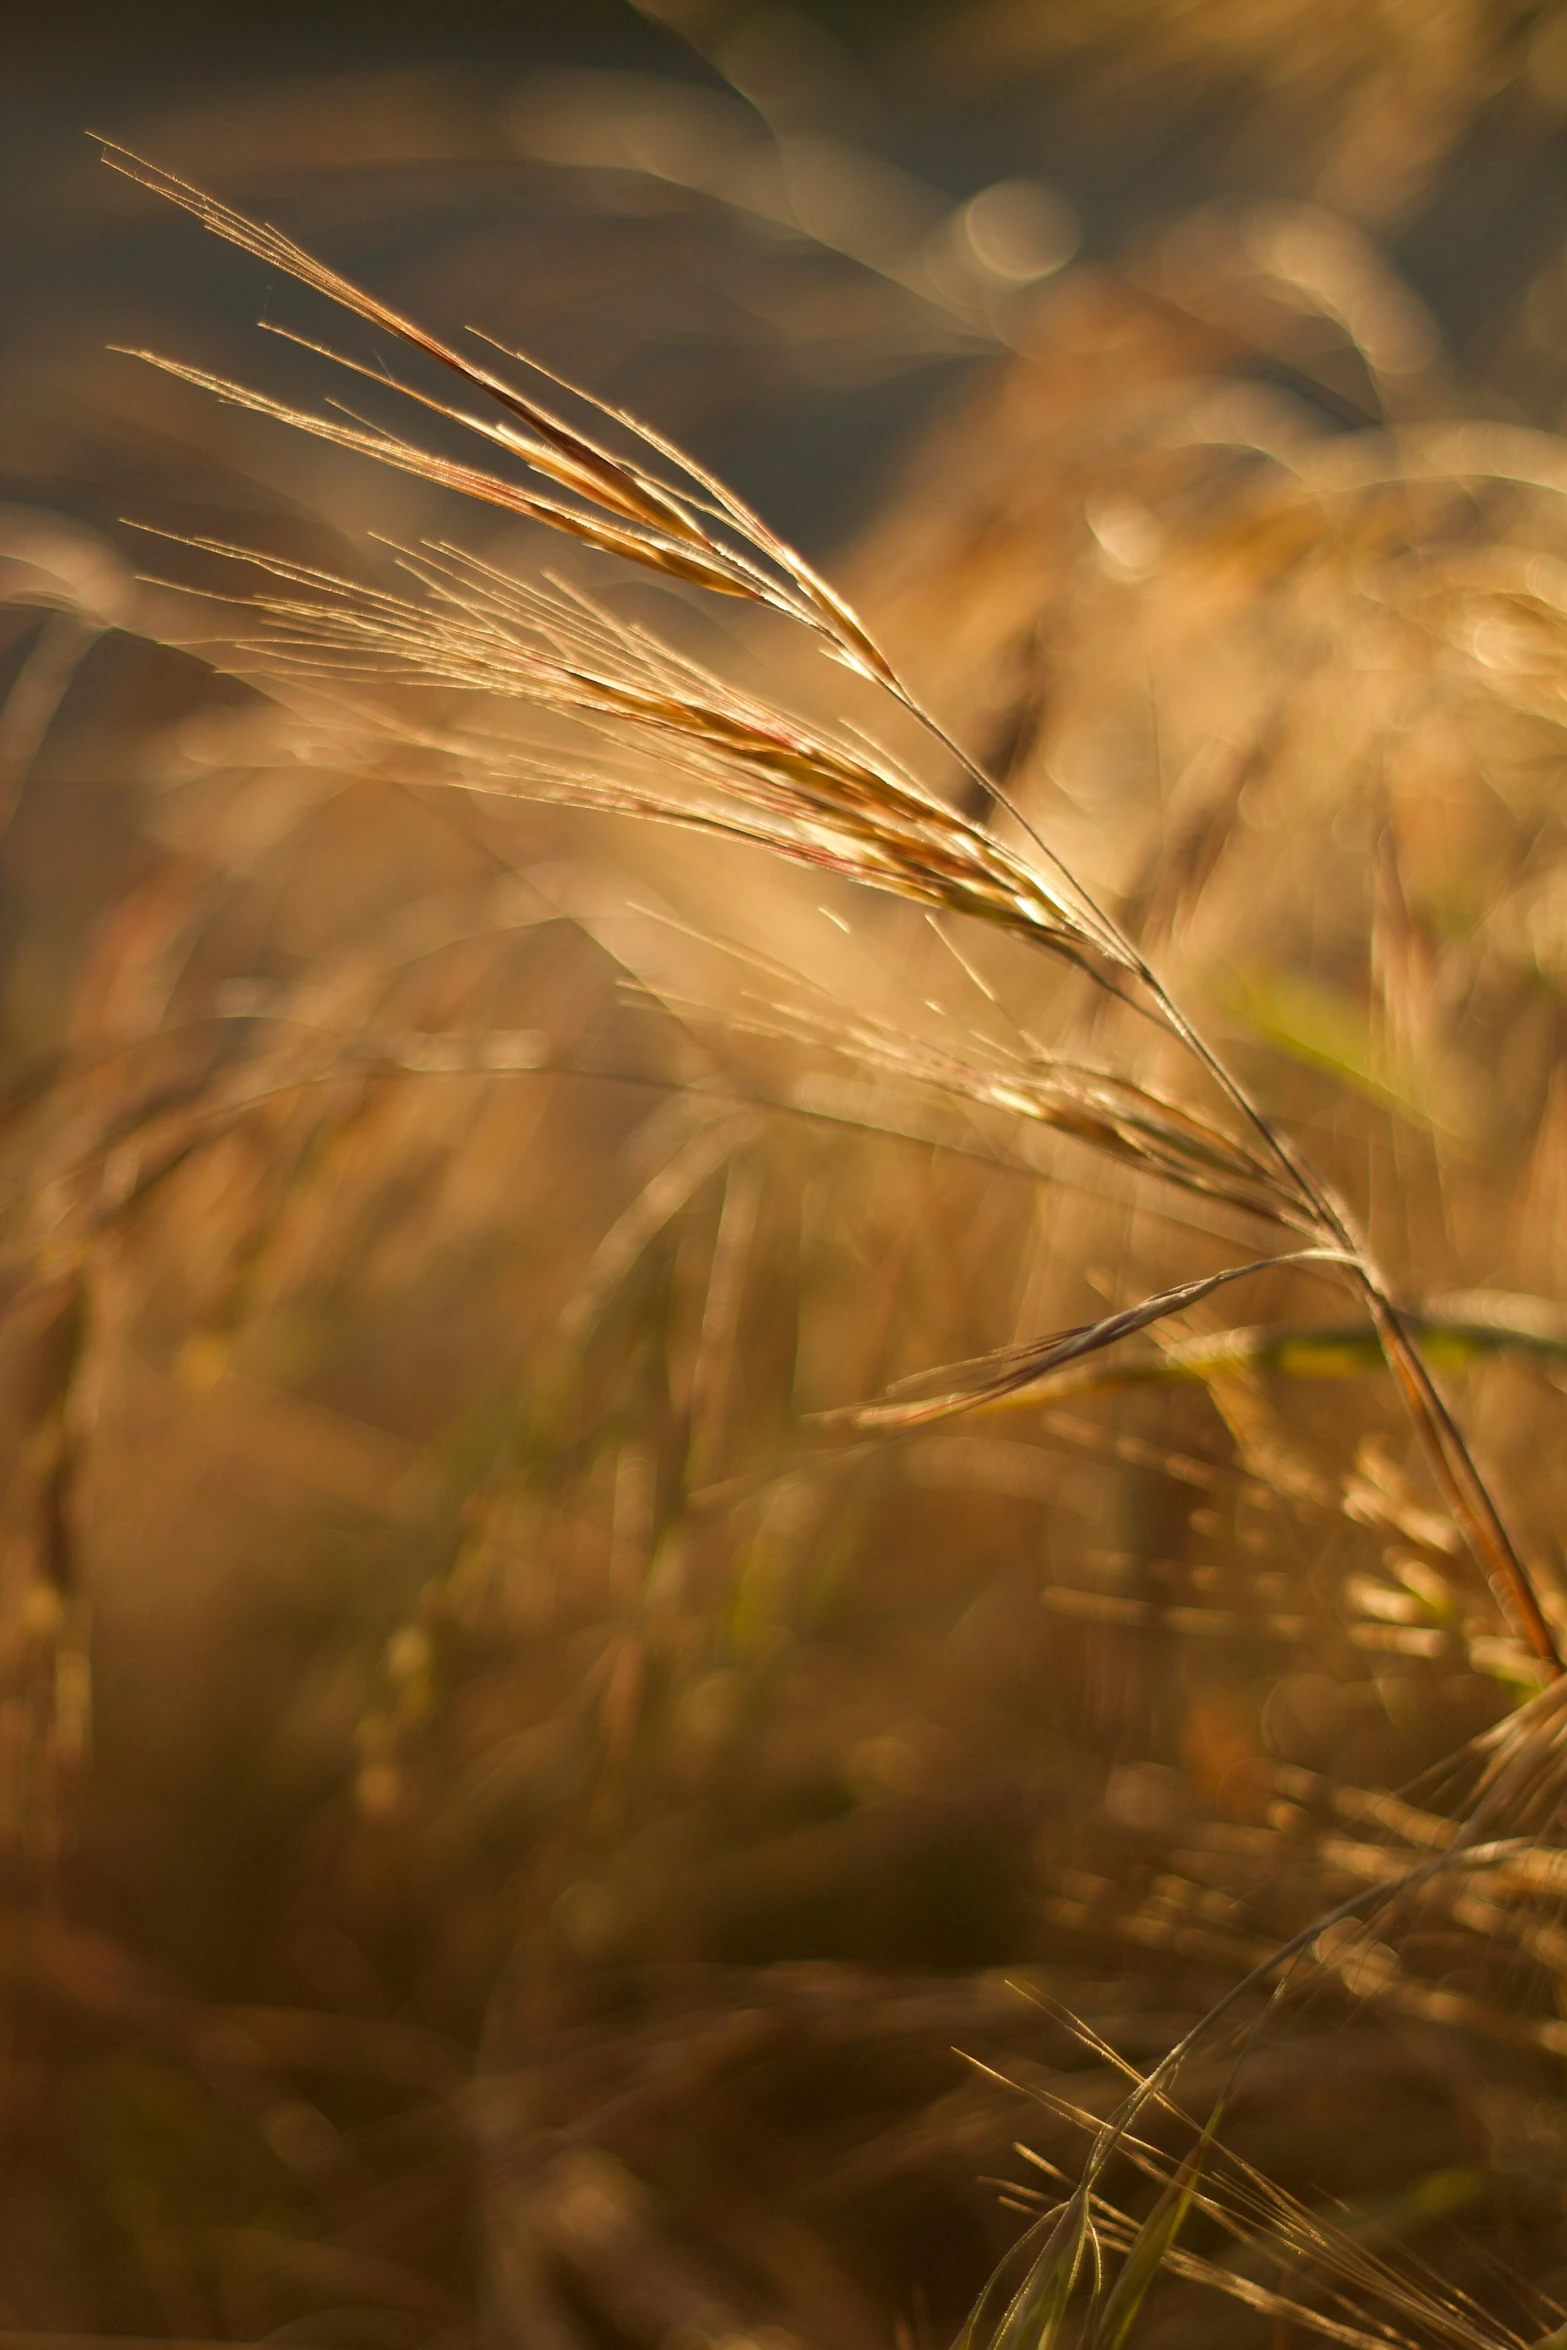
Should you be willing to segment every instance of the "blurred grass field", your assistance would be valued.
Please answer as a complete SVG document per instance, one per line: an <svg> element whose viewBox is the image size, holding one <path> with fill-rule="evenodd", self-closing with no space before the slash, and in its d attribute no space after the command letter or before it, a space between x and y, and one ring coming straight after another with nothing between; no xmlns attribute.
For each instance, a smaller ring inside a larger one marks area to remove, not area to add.
<svg viewBox="0 0 1567 2350"><path fill-rule="evenodd" d="M474 697L379 675L347 696L280 664L232 602L277 584L215 544L397 590L394 548L454 542L510 580L558 576L758 699L915 756L913 727L761 611L648 576L104 350L125 343L312 408L376 405L253 317L384 368L392 346L77 153L76 124L30 182L0 514L0 1415L5 1431L0 1605L5 2131L0 2330L15 2336L584 2350L937 2350L1126 2090L1292 1936L1300 1955L1241 1993L1108 2169L1095 2221L1108 2276L1217 2100L1224 2148L1132 2321L1139 2342L1511 2345L1553 2337L1567 2315L1567 1964L1557 1686L1443 1507L1364 1315L1297 1267L1263 1274L970 1413L849 1427L845 1407L1212 1273L1256 1241L1235 1196L1162 1182L1151 1154L1018 1088L1050 1052L1180 1095L1170 1036L1015 939L729 841L530 798L442 747ZM716 8L633 24L609 65L579 53L217 81L94 124L299 240L446 337L473 322L691 445L821 563L995 789L938 757L928 777L985 837L1018 844L1002 794L1095 894L1363 1228L1564 1639L1567 828L1565 19L1556 11L1031 5L893 22ZM1083 2263L1076 2299L978 2324L975 2348L1119 2350ZM1366 1921L1335 1911L1462 1842L1479 1819L1496 1856L1428 1875ZM520 721L496 694L483 739L500 775Z"/></svg>

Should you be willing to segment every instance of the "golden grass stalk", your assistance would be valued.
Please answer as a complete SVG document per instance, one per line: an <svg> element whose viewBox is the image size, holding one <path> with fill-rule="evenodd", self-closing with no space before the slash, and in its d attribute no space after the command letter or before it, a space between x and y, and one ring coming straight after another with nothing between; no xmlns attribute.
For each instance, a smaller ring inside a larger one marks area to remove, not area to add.
<svg viewBox="0 0 1567 2350"><path fill-rule="evenodd" d="M1065 2203L1055 2205L996 2269L965 2330L962 2350L1053 2350L1086 2257L1091 2251L1096 2269L1089 2299L1089 2324L1102 2304L1102 2248L1134 2254L1139 2231L1104 2196L1102 2184L1114 2160L1123 2158L1167 2187L1180 2170L1138 2134L1143 2115L1162 2110L1192 2127L1172 2099L1173 2084L1198 2045L1251 1994L1331 1946L1334 1929L1379 1913L1455 1871L1499 1872L1541 1856L1529 1835L1481 1841L1481 1830L1515 1808L1520 1773L1533 1777L1542 1769L1538 1734L1520 1739L1510 1723L1500 1739L1501 1753L1467 1819L1444 1847L1404 1868L1392 1863L1338 1906L1267 1953L1145 2074L1092 2034L1094 2048L1130 2083L1129 2093L1106 2121L1045 2090L1030 2091L1041 2105L1087 2132L1091 2144L1080 2177ZM1492 2350L1507 2337L1468 2301L1438 2294L1371 2253L1237 2156L1210 2144L1204 2132L1204 2164L1221 2163L1224 2193L1194 2184L1191 2199L1244 2247L1266 2248L1287 2268L1319 2271L1332 2297L1357 2315L1378 2304L1379 2337L1409 2350L1423 2335L1465 2350ZM1378 2337L1305 2301L1274 2293L1228 2265L1194 2258L1171 2242L1160 2251L1163 2266L1329 2338L1360 2346ZM998 2318L989 2317L1018 2252L1029 2249L1048 2224L1051 2230ZM1554 1721L1561 1711L1559 1682L1535 1702ZM1552 1793L1559 1800L1559 1763Z"/></svg>
<svg viewBox="0 0 1567 2350"><path fill-rule="evenodd" d="M1450 1512L1513 1625L1554 1674L1562 1661L1535 1587L1454 1417L1348 1212L1176 1004L1153 965L1029 825L1019 850L953 809L877 746L804 724L724 683L643 628L625 626L568 589L527 587L443 544L403 557L425 594L409 603L300 566L269 567L300 595L261 599L283 663L514 700L575 721L602 746L579 762L553 763L484 737L452 737L452 747L496 782L535 796L659 818L744 839L948 914L970 916L1075 964L1107 992L1147 1013L1211 1083L1236 1124L1225 1146L1262 1154L1291 1222L1313 1245L1288 1261L1335 1264L1360 1298ZM721 482L651 429L585 392L570 395L637 452L627 457L341 277L276 229L252 221L177 177L111 146L110 166L192 213L204 226L437 362L496 411L476 416L404 385L389 385L502 450L555 495L426 450L389 430L304 411L173 361L153 363L244 407L530 518L658 575L754 602L808 629L830 656L881 690L987 797L1023 823L996 781L924 708L848 603ZM1054 1334L946 1387L941 1410L990 1399L1149 1326L1257 1267L1249 1263L1151 1297L1074 1332ZM1132 1130L1110 1121L1112 1148L1124 1155ZM865 1422L909 1409L896 1403L867 1406ZM1160 1153L1146 1149L1143 1163L1160 1174Z"/></svg>

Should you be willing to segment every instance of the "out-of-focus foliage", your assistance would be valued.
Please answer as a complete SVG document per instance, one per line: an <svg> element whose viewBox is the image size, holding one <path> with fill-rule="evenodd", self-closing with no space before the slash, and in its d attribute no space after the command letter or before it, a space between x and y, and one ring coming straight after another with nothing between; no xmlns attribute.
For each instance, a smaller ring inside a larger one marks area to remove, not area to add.
<svg viewBox="0 0 1567 2350"><path fill-rule="evenodd" d="M1418 9L1396 0L1349 5L1336 0L1189 0L983 0L973 9L935 23L924 36L946 65L990 82L1015 73L1078 73L1105 108L1133 105L1144 119L1166 117L1184 105L1227 101L1252 167L1310 172L1321 197L1361 217L1385 218L1418 200L1461 142L1488 117L1514 104L1546 131L1567 111L1567 13L1553 0L1451 0Z"/></svg>
<svg viewBox="0 0 1567 2350"><path fill-rule="evenodd" d="M463 789L401 730L329 707L235 653L234 566L118 527L118 516L396 588L383 539L449 539L533 582L549 566L815 728L873 722L870 694L761 631L330 448L100 353L106 333L319 404L320 362L240 332L251 265L76 173L52 234L105 316L26 290L34 365L10 388L0 769L7 909L0 1210L7 2161L0 2300L9 2327L355 2344L936 2344L963 2313L1126 2089L1278 1944L1450 1845L1474 1807L1518 1848L1310 1936L1281 1997L1249 1991L1179 2078L1181 2108L1220 2115L1221 2157L1152 2107L1091 2212L1110 2274L1135 2235L1167 2255L1130 2338L1231 2339L1317 2319L1414 2342L1541 2337L1567 2297L1555 1704L1429 1487L1375 1349L1340 1298L1282 1272L1098 1357L1006 1411L878 1436L821 1420L908 1375L1079 1323L1227 1260L1241 1217L941 1074L1052 1050L1174 1084L1169 1050L1066 970L741 847ZM1554 19L1126 11L1145 121L1169 57L1261 84L1304 141L1332 116L1324 174L1152 222L1103 263L1074 263L1071 206L1033 173L940 199L827 104L839 71L806 28L692 21L734 87L679 76L275 91L138 130L138 144L286 224L448 336L472 316L767 483L822 474L790 510L826 535L853 405L933 364L971 369L837 577L938 713L1098 894L1362 1219L1560 1620L1567 842L1558 805L1567 601L1553 255L1470 366L1364 228L1350 162L1405 99L1401 204L1509 75L1547 92ZM969 61L1102 46L1103 27L1056 8L968 25ZM271 320L331 340L324 318L272 283ZM956 779L964 817L1006 831L994 803Z"/></svg>

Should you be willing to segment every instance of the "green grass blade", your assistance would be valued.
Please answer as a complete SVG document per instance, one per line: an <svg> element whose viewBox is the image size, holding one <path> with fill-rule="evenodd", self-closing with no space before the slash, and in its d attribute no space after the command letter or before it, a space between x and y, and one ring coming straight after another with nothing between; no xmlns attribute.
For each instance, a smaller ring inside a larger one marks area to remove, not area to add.
<svg viewBox="0 0 1567 2350"><path fill-rule="evenodd" d="M1081 2269L1090 2234L1088 2193L1081 2186L1060 2212L1050 2236L1013 2297L993 2335L987 2341L980 2338L977 2325L983 2302L960 2338L960 2350L1052 2350Z"/></svg>
<svg viewBox="0 0 1567 2350"><path fill-rule="evenodd" d="M1181 2229L1190 2210L1206 2152L1214 2136L1223 2104L1214 2108L1198 2142L1160 2196L1129 2248L1114 2287L1101 2309L1093 2313L1081 2350L1122 2350L1139 2311Z"/></svg>

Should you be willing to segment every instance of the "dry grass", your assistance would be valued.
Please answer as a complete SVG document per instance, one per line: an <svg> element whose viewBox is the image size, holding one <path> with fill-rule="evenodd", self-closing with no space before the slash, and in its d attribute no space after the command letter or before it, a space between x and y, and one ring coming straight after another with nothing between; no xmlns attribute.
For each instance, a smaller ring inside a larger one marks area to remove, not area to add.
<svg viewBox="0 0 1567 2350"><path fill-rule="evenodd" d="M413 354L406 388L352 348L368 419L164 359L189 395L218 392L247 434L302 427L351 471L379 459L416 486L356 555L305 512L250 539L190 528L157 556L202 603L133 583L98 544L37 519L10 523L9 773L115 755L143 778L137 839L76 959L70 1030L9 1080L4 1129L8 2087L19 2191L0 2248L10 2326L348 2344L936 2343L968 2320L975 2346L1305 2333L1350 2342L1522 2344L1562 2322L1561 1722L1562 980L1563 451L1550 434L1452 421L1428 327L1350 230L1316 212L1189 224L1124 269L1063 277L855 559L852 605L708 472L614 408L440 339L183 180L121 166ZM436 496L455 489L505 520L459 542ZM103 660L113 649L149 679L137 710ZM429 439L378 421L410 389Z"/></svg>

